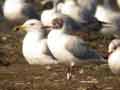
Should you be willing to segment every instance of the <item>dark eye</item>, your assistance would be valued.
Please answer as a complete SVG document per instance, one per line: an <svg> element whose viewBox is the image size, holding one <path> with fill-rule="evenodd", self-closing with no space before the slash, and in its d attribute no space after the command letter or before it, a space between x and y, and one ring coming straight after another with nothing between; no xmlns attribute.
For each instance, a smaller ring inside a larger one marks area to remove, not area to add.
<svg viewBox="0 0 120 90"><path fill-rule="evenodd" d="M32 26L35 24L33 23L29 24Z"/></svg>

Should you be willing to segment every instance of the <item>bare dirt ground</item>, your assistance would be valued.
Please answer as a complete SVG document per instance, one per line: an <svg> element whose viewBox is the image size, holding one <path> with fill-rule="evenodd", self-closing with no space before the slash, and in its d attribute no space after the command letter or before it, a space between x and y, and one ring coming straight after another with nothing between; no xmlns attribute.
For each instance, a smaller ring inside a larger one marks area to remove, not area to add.
<svg viewBox="0 0 120 90"><path fill-rule="evenodd" d="M25 60L21 53L21 40L22 38L14 32L0 32L0 59L1 63L0 68L0 90L120 90L120 80L119 76L117 76L111 73L111 72L109 69L107 64L95 65L97 64L82 64L77 66L72 69L72 76L70 80L67 80L66 75L67 71L67 67L64 65L51 65L50 67L48 66L32 65L28 65ZM106 41L102 40L104 39L98 39L100 40L96 40L98 44L98 45L96 43L91 43L91 45L94 49L95 48L104 55L104 53L108 51L106 51L107 43L105 43L109 41L110 40ZM93 38L93 37L88 40L92 42L95 37ZM95 47L96 45L98 46L96 47Z"/></svg>

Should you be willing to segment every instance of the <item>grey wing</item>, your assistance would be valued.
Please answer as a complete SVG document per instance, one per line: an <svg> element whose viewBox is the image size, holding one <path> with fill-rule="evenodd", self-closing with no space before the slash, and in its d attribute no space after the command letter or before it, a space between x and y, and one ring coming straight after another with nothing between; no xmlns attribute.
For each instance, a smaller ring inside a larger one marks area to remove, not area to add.
<svg viewBox="0 0 120 90"><path fill-rule="evenodd" d="M73 41L73 42L68 44L66 47L66 48L70 53L71 51L71 55L72 54L76 57L82 60L95 59L102 59L101 55L98 54L95 50L88 48L87 44L83 42L80 40L77 40ZM71 41L70 40L70 42L71 42Z"/></svg>
<svg viewBox="0 0 120 90"><path fill-rule="evenodd" d="M34 7L30 4L25 4L23 9L22 12L24 15L30 19L40 19L39 14L38 16L37 12Z"/></svg>

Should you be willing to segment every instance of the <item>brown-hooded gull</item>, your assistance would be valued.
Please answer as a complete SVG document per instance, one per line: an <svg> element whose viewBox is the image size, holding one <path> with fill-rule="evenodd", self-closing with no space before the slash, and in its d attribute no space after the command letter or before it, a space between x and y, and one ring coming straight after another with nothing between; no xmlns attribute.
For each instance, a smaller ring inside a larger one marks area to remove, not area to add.
<svg viewBox="0 0 120 90"><path fill-rule="evenodd" d="M57 60L59 63L63 63L71 66L74 66L74 64L87 63L105 63L105 61L101 55L91 48L89 48L87 44L83 39L76 35L76 33L81 32L79 31L84 32L86 31L82 30L72 30L75 28L71 28L71 26L69 22L66 23L63 18L57 18L53 20L53 29L49 32L48 37L47 44L48 42L48 47L53 55ZM70 70L70 74L68 69L67 78L68 79L70 79L71 75L71 71Z"/></svg>

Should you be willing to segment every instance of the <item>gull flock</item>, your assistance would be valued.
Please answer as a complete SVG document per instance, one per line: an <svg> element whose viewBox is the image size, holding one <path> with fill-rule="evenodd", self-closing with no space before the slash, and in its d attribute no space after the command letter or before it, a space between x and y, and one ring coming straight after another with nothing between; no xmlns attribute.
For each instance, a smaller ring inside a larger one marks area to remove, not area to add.
<svg viewBox="0 0 120 90"><path fill-rule="evenodd" d="M88 44L84 39L85 35L92 32L93 33L95 32L105 34L111 34L117 36L117 38L119 37L120 15L119 11L115 10L115 9L112 4L111 0L100 0L103 2L99 4L99 0L66 0L62 1L58 0L46 0L46 2L52 1L53 5L53 9L43 10L40 17L32 2L31 2L24 0L5 0L4 4L3 5L3 13L6 20L20 26L15 29L19 30L23 30L27 32L23 40L22 47L22 51L23 55L28 63L31 64L38 64L42 65L51 64L57 64L62 63L67 64L72 67L76 64L89 62L87 63L108 63L109 66L112 72L116 74L120 74L120 39L116 39L111 41L108 47L108 52L110 55L108 56L108 60L104 59L104 57L99 53L95 50L89 47L88 48ZM120 0L116 0L118 7L120 7ZM79 32L79 36L77 35Z"/></svg>

